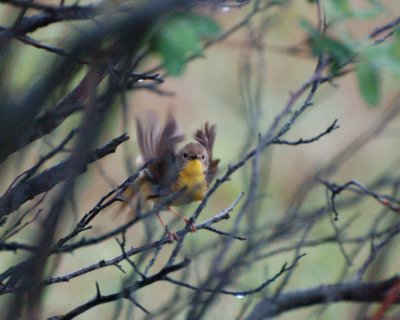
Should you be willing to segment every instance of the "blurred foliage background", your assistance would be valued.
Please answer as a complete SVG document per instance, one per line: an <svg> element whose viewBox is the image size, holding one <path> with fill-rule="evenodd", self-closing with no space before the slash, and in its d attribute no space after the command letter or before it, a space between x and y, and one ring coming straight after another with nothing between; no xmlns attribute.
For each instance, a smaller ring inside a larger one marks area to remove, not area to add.
<svg viewBox="0 0 400 320"><path fill-rule="evenodd" d="M221 172L257 143L257 135L269 128L273 120L290 98L290 93L300 87L313 73L316 59L312 51L322 47L334 53L345 50L336 59L348 59L356 52L362 58L353 66L356 70L323 85L315 95L313 106L303 114L286 138L292 140L316 136L337 119L341 128L313 143L297 146L273 146L261 155L259 196L252 210L258 211L256 224L263 225L280 221L303 192L307 197L300 208L304 211L327 206L326 191L322 185L309 191L306 183L356 139L366 134L390 107L398 94L400 71L400 41L392 39L378 48L371 48L368 36L374 29L399 17L400 7L398 0L355 1L322 1L329 23L328 34L333 43L319 43L313 36L318 22L315 3L311 1L286 1L251 18L251 22L224 40L214 44L187 65L181 65L162 51L164 38L155 43L154 52L140 68L145 71L165 62L168 71L168 59L172 59L171 74L157 90L144 86L126 93L128 110L121 112L122 97L116 100L98 142L103 143L126 131L131 138L116 153L89 167L88 172L80 177L58 233L64 234L112 188L124 181L136 168L135 160L138 155L134 118L146 110L154 110L163 115L172 110L189 141L196 130L207 121L217 124L215 156L221 159ZM366 185L384 173L399 175L399 120L396 116L385 129L374 134L368 143L348 157L329 178L339 184L354 179ZM117 268L104 268L72 280L67 284L56 284L46 288L44 302L45 317L63 313L94 296L96 280L104 293L116 292L127 277ZM339 281L346 263L336 243L303 250L308 254L296 268L286 289L300 289ZM53 54L13 41L11 51L12 65L2 67L7 75L7 87L23 95L26 88L40 79L50 60L55 59ZM41 155L49 150L80 122L80 114L68 118L52 135L34 143L24 150L22 158L19 154L11 156L3 166L1 185L3 193L16 175L31 167ZM205 36L209 39L224 32L243 19L253 9L251 3L240 7L207 7L197 11L198 15L210 19L203 25L212 29L195 35L199 40L187 45L188 52L194 51ZM62 257L51 272L57 275L65 274L104 259L110 259L121 252L117 242L113 238L95 248L87 247ZM288 252L243 267L238 274L232 291L254 288L280 270L283 263L291 259L292 253ZM202 222L228 206L240 192L248 190L251 171L247 164L217 191L199 218ZM195 284L209 269L212 254L198 254L219 237L204 231L189 235L181 254L192 260L189 279ZM281 319L329 319L355 319L359 306L342 303L325 308L315 307L284 313ZM84 31L92 21L59 22L33 33L34 38L49 44L63 47L64 41ZM340 210L339 227L354 216L362 216L350 227L349 234L359 235L374 220L381 205L373 200L365 200L358 205ZM207 314L208 319L234 319L243 304L252 305L258 301L257 294L241 299L229 296L220 296ZM172 295L174 286L164 281L140 291L136 298L149 310L154 310ZM105 304L87 312L78 319L112 319L116 308L122 308L121 319L146 318L140 310L134 310L125 302L121 304ZM119 208L117 203L106 210L94 221L91 235L98 235L129 219L129 213L118 214ZM390 262L375 267L376 273L370 276L372 280L378 280L396 272L399 261L393 250L386 255ZM312 229L309 239L332 235L333 229L328 216ZM139 223L127 233L128 247L143 245L143 228ZM16 8L0 3L0 25L8 25L17 16ZM1 252L1 270L21 260L21 256L11 252ZM28 243L34 241L38 226L17 234L16 240ZM174 246L165 246L153 268L160 268ZM182 223L165 211L163 215L174 230L182 228ZM366 244L354 258L354 265L370 252ZM222 231L232 228L232 219L217 225ZM245 245L237 241L229 254L233 256ZM63 159L65 155L61 154L44 165L50 167ZM285 246L284 236L280 243L272 243L268 251ZM178 23L174 36L180 39L185 36ZM155 237L160 238L164 231L155 223ZM197 207L193 204L181 210L188 215ZM7 306L10 296L0 298L0 307ZM345 278L350 279L354 269L350 266ZM397 50L395 58L384 50ZM287 245L293 244L293 239L287 239ZM129 270L127 263L122 263L123 268ZM176 319L186 318L183 312ZM51 5L55 1L40 1ZM398 48L387 48L389 43ZM94 1L79 1L83 4Z"/></svg>

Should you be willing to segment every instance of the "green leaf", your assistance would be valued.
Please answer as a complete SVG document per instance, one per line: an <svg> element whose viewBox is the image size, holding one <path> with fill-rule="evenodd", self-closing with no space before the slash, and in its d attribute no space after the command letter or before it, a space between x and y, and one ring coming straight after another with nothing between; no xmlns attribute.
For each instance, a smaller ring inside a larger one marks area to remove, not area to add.
<svg viewBox="0 0 400 320"><path fill-rule="evenodd" d="M300 21L302 27L306 29L311 39L311 51L314 56L319 56L322 54L328 54L330 58L330 70L332 74L339 72L344 64L350 60L353 56L355 50L344 42L328 37L322 35L318 33L316 29L310 24L306 21Z"/></svg>
<svg viewBox="0 0 400 320"><path fill-rule="evenodd" d="M357 65L357 76L359 88L361 95L366 102L370 106L376 106L379 102L381 98L381 87L380 76L378 68L372 64L364 62L362 62Z"/></svg>
<svg viewBox="0 0 400 320"><path fill-rule="evenodd" d="M340 62L343 62L349 59L350 59L353 54L353 53L352 49L342 42L339 41L332 38L327 37L323 37L323 38L318 39L316 45L323 49L327 52L333 57Z"/></svg>
<svg viewBox="0 0 400 320"><path fill-rule="evenodd" d="M400 79L400 41L396 40L392 43L385 43L378 46L367 47L360 55L364 61L368 61L376 66L378 66L383 70L387 71L392 74L398 79Z"/></svg>
<svg viewBox="0 0 400 320"><path fill-rule="evenodd" d="M305 20L301 20L300 23L301 27L305 29L308 33L312 41L312 53L317 56L323 53L328 53L333 59L334 64L339 65L352 57L354 50L348 45L341 41L320 34L312 24Z"/></svg>
<svg viewBox="0 0 400 320"><path fill-rule="evenodd" d="M177 54L185 54L185 53L197 51L201 49L201 45L198 40L197 32L193 29L192 25L189 20L181 17L175 17L177 18L170 19L163 27L160 33L160 45L162 46L166 45L171 47L170 49L175 50Z"/></svg>
<svg viewBox="0 0 400 320"><path fill-rule="evenodd" d="M189 18L192 25L195 29L197 33L200 37L212 37L218 34L220 30L219 25L212 19L206 16L202 15L195 14L191 14L187 17Z"/></svg>
<svg viewBox="0 0 400 320"><path fill-rule="evenodd" d="M178 75L182 73L184 69L185 63L186 63L184 58L183 55L177 54L177 51L175 50L173 45L167 42L160 41L158 51L161 55L163 62L164 66L171 75Z"/></svg>
<svg viewBox="0 0 400 320"><path fill-rule="evenodd" d="M219 31L219 27L217 23L207 16L191 13L180 13L171 16L160 25L154 40L155 46L154 44L155 51L159 53L163 61L164 66L171 75L178 75L183 72L187 62L186 60L189 55L199 53L202 48L202 38L216 35Z"/></svg>

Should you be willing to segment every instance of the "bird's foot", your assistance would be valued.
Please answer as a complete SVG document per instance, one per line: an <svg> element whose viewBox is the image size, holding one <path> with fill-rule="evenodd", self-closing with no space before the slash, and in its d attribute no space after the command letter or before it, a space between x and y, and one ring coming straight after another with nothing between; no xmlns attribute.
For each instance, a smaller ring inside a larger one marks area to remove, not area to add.
<svg viewBox="0 0 400 320"><path fill-rule="evenodd" d="M169 231L168 227L166 224L165 229L168 239L169 242L172 243L176 240L177 241L181 240L180 239L180 237L176 234L178 233Z"/></svg>
<svg viewBox="0 0 400 320"><path fill-rule="evenodd" d="M187 225L189 225L190 229L190 230L192 233L196 233L197 231L196 225L195 224L192 218L188 219L189 218L185 218L184 220Z"/></svg>

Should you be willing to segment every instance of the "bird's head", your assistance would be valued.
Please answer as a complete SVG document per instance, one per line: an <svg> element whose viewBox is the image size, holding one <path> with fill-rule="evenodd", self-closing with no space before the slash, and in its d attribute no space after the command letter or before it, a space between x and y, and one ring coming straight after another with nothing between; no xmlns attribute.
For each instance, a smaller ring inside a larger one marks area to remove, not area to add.
<svg viewBox="0 0 400 320"><path fill-rule="evenodd" d="M178 171L185 167L190 163L194 161L201 164L202 170L204 173L207 171L209 164L209 156L204 146L198 143L189 143L182 148L177 154L176 156Z"/></svg>

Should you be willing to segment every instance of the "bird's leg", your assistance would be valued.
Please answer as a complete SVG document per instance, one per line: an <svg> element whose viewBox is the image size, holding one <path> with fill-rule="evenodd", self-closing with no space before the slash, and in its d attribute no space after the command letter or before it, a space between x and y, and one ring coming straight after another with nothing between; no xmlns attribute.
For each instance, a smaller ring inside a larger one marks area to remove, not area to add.
<svg viewBox="0 0 400 320"><path fill-rule="evenodd" d="M157 213L157 216L165 231L168 237L170 242L174 242L172 241L176 240L178 241L180 239L178 235L174 232L170 232L167 224L165 224L161 217L159 213Z"/></svg>
<svg viewBox="0 0 400 320"><path fill-rule="evenodd" d="M188 225L190 225L190 228L191 232L196 232L196 227L193 221L192 220L187 218L181 214L173 208L169 206L168 209L170 211L175 214L178 218L182 219Z"/></svg>

